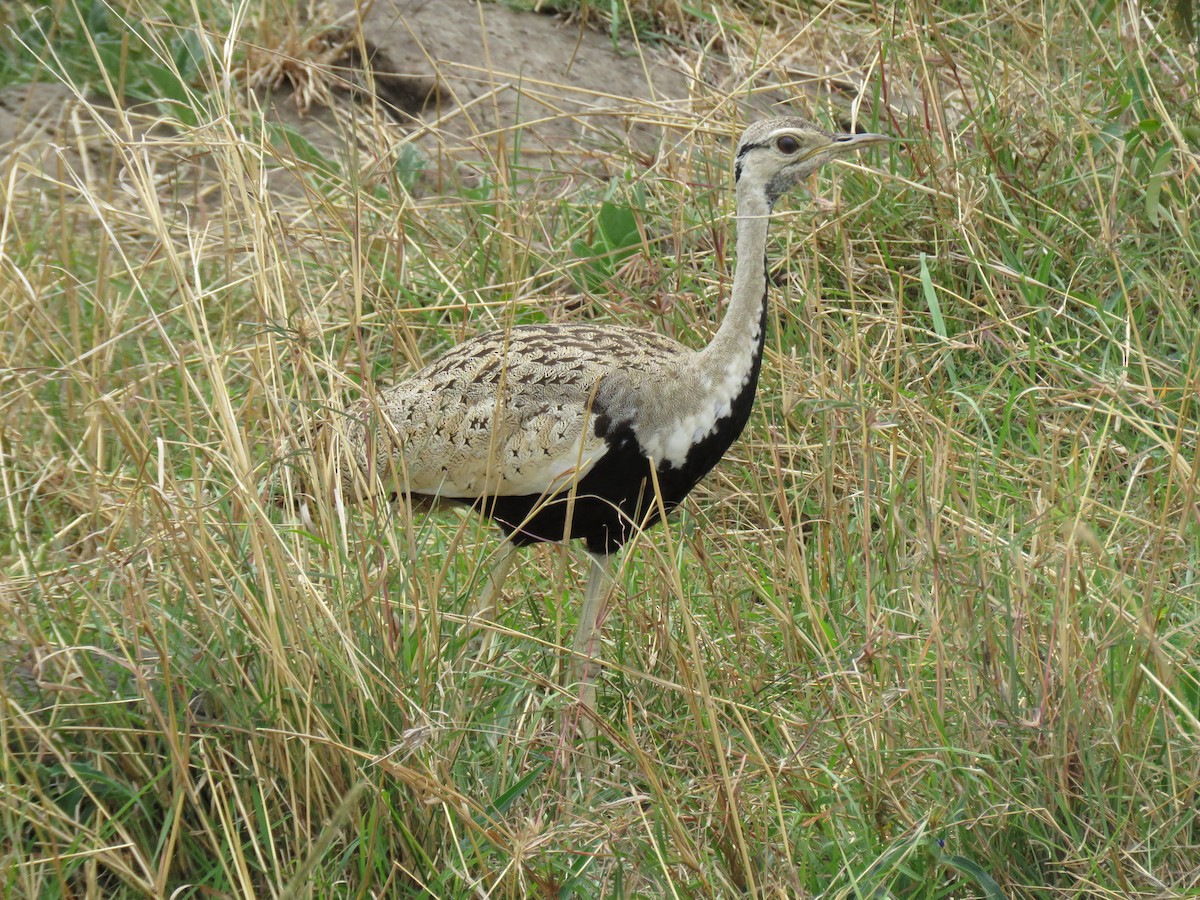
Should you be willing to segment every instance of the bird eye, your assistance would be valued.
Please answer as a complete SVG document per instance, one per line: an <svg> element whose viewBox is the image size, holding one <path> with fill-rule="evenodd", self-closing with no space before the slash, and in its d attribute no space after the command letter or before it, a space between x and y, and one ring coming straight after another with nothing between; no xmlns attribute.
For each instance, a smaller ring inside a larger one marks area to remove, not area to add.
<svg viewBox="0 0 1200 900"><path fill-rule="evenodd" d="M777 149L784 154L791 155L799 151L800 147L799 141L794 137L790 135L783 135L778 138L776 142Z"/></svg>

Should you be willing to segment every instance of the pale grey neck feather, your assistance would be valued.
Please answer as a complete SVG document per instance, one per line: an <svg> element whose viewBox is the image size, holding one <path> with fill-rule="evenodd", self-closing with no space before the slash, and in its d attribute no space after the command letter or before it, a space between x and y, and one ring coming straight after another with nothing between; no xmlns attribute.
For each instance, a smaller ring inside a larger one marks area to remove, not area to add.
<svg viewBox="0 0 1200 900"><path fill-rule="evenodd" d="M770 208L763 186L741 178L737 186L736 239L736 261L730 303L720 327L711 342L694 357L694 365L674 389L665 392L661 398L668 407L649 412L637 428L639 440L650 457L677 467L683 466L689 450L710 433L731 412L733 403L745 388L751 376L760 345L766 284L765 254Z"/></svg>
<svg viewBox="0 0 1200 900"><path fill-rule="evenodd" d="M765 254L771 208L762 185L755 184L746 177L737 183L736 233L736 262L729 306L715 337L700 355L700 365L705 374L717 382L731 366L738 368L748 364L757 350L766 283Z"/></svg>

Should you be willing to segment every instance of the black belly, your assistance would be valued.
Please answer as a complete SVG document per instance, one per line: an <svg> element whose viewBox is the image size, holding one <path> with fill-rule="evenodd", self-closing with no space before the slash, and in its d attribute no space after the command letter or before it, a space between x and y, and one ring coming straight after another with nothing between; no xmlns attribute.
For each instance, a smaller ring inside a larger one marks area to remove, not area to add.
<svg viewBox="0 0 1200 900"><path fill-rule="evenodd" d="M628 440L615 444L579 482L574 491L565 491L549 498L538 495L487 498L479 502L479 510L492 518L516 544L523 545L537 542L582 539L590 552L606 554L616 552L628 540L639 525L650 525L659 518L653 483L650 479L650 463L630 433ZM684 488L673 479L666 484L659 482L664 507L668 512L679 503L703 473Z"/></svg>
<svg viewBox="0 0 1200 900"><path fill-rule="evenodd" d="M610 449L579 482L573 493L565 491L549 498L539 495L482 498L476 503L479 510L493 519L517 545L572 539L584 540L590 553L611 554L620 549L639 527L647 527L659 521L660 511L655 489L656 481L663 511L670 513L719 461L744 428L752 407L759 371L757 359L747 384L731 407L730 415L718 421L712 433L692 447L681 467L660 463L652 481L651 464L628 423L610 428L601 416L597 432L609 442Z"/></svg>

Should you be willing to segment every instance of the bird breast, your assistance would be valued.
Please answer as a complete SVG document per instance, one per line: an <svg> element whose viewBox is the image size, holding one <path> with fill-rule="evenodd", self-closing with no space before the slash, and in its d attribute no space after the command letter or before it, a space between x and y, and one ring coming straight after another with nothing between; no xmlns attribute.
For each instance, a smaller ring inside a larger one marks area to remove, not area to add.
<svg viewBox="0 0 1200 900"><path fill-rule="evenodd" d="M635 428L639 442L647 454L660 465L664 463L676 469L685 467L690 450L707 438L732 414L734 404L746 391L753 376L755 357L752 350L725 361L723 367L710 372L700 369L695 375L682 381L661 406L662 410L656 421L645 421Z"/></svg>

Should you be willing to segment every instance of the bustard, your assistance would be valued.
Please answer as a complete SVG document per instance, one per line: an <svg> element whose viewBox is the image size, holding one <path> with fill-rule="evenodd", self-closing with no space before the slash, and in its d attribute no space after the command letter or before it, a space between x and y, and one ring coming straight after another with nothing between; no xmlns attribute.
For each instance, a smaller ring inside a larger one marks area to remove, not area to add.
<svg viewBox="0 0 1200 900"><path fill-rule="evenodd" d="M546 541L583 540L592 560L573 650L573 671L579 675L583 707L594 708L594 674L590 669L607 594L611 558L634 533L676 507L740 435L749 417L760 372L766 323L768 275L765 257L769 215L777 198L827 160L889 138L873 133L834 134L798 118L777 118L749 125L736 150L736 268L727 312L710 344L697 351L652 332L613 325L571 324L519 326L469 339L402 382L360 402L339 422L328 422L315 430L316 453L333 488L354 501L379 493L470 504L500 527L507 538L484 591L479 611L490 617L517 546Z"/></svg>

